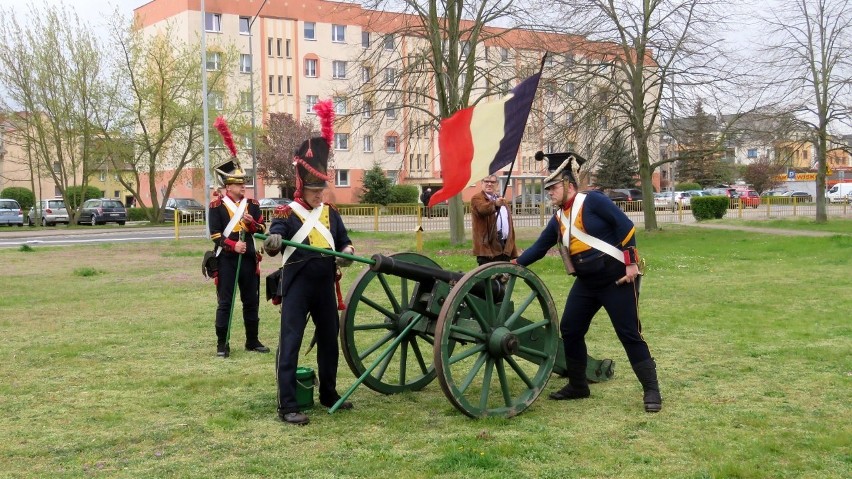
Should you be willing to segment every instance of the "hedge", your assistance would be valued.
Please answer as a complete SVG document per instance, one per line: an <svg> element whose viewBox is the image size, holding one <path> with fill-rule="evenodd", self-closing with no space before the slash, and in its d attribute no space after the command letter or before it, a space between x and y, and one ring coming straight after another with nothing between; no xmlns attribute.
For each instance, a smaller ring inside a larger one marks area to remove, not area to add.
<svg viewBox="0 0 852 479"><path fill-rule="evenodd" d="M720 219L724 217L729 207L729 198L725 196L702 196L700 197L692 197L690 203L693 216L699 221L711 219Z"/></svg>
<svg viewBox="0 0 852 479"><path fill-rule="evenodd" d="M87 200L100 198L102 195L100 189L92 186L87 186L84 193L81 186L71 186L66 189L67 207L69 211L75 210Z"/></svg>
<svg viewBox="0 0 852 479"><path fill-rule="evenodd" d="M13 199L18 202L24 214L35 204L35 196L31 190L23 187L7 187L0 194L0 198Z"/></svg>

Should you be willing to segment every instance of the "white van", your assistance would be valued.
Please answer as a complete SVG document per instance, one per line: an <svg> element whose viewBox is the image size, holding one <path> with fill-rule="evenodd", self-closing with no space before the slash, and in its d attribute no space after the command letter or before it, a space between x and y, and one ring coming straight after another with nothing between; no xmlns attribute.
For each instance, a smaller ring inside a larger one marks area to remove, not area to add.
<svg viewBox="0 0 852 479"><path fill-rule="evenodd" d="M849 202L852 194L852 183L838 183L831 187L826 193L826 198L829 203L838 203Z"/></svg>

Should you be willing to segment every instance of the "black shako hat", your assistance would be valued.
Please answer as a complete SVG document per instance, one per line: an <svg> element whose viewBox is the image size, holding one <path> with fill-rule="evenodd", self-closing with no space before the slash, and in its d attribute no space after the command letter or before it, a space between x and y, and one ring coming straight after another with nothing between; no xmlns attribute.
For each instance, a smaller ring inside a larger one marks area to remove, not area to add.
<svg viewBox="0 0 852 479"><path fill-rule="evenodd" d="M301 180L302 188L321 189L326 187L329 179L328 172L328 162L330 149L328 143L324 137L315 137L305 141L295 153L297 174Z"/></svg>
<svg viewBox="0 0 852 479"><path fill-rule="evenodd" d="M549 175L544 180L544 188L548 188L566 179L571 183L577 186L577 180L573 170L573 164L576 160L577 166L577 171L587 160L574 152L543 153L542 151L535 152L535 160L542 161L547 159Z"/></svg>

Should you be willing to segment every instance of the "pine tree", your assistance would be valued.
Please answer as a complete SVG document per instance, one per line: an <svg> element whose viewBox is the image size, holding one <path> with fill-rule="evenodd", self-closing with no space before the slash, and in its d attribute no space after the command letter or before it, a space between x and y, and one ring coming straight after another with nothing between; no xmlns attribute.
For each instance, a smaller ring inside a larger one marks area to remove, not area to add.
<svg viewBox="0 0 852 479"><path fill-rule="evenodd" d="M366 173L363 179L363 193L360 200L364 203L385 205L390 202L391 192L391 181L386 176L384 171L379 164L374 164L372 168Z"/></svg>
<svg viewBox="0 0 852 479"><path fill-rule="evenodd" d="M631 149L627 147L620 133L615 133L611 138L609 144L603 149L602 158L599 162L595 180L596 186L603 189L622 188L634 188L637 182L638 172L638 162Z"/></svg>

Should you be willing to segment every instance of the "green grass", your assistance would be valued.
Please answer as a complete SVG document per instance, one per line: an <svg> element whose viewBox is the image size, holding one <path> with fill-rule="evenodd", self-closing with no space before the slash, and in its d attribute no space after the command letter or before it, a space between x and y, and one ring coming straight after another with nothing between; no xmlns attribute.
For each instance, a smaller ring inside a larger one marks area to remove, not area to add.
<svg viewBox="0 0 852 479"><path fill-rule="evenodd" d="M616 359L616 378L592 388L591 399L558 403L542 397L523 414L511 419L470 420L452 407L435 381L423 390L386 397L363 387L354 393L355 409L329 415L321 408L310 411L311 424L301 428L281 424L275 412L274 356L242 352L243 324L235 322L232 358L215 359L214 286L200 275L199 259L210 243L199 240L155 243L33 248L34 252L1 249L0 305L0 408L3 412L0 471L2 477L103 477L486 478L647 477L706 478L845 478L852 472L852 416L849 406L852 387L852 258L851 237L810 238L672 226L658 232L639 234L640 251L649 263L640 304L644 333L657 360L664 401L664 411L655 415L643 413L640 389L605 314L594 320L587 340L592 355ZM468 248L451 247L441 234L426 234L426 254L447 269L467 271L476 266ZM359 256L412 249L412 235L355 233L353 237ZM557 255L550 255L531 267L546 282L560 311L570 284ZM269 304L261 305L261 340L273 348L277 345L278 311ZM338 389L347 388L355 380L341 357ZM531 245L535 230L519 230L519 245ZM281 259L263 259L263 275L272 271ZM360 267L345 272L344 294ZM315 350L303 358L305 366L316 366ZM561 387L563 381L554 377L545 392ZM74 272L85 267L99 274L83 277Z"/></svg>

